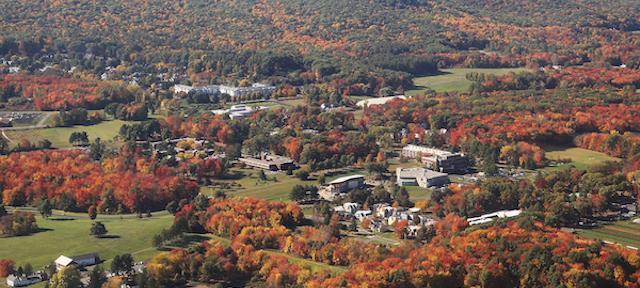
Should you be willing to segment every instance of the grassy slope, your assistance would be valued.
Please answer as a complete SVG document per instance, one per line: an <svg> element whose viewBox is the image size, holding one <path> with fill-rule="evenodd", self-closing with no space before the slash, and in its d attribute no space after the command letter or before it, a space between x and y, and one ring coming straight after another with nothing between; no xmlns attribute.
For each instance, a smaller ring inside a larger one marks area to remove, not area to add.
<svg viewBox="0 0 640 288"><path fill-rule="evenodd" d="M502 75L512 72L518 72L525 71L525 68L454 68L452 69L444 69L442 70L445 74L433 76L418 77L414 79L414 84L420 89L406 91L405 95L416 95L426 90L426 88L430 88L438 92L449 92L466 91L469 87L471 83L470 81L466 80L466 74L472 72L485 73L487 74Z"/></svg>
<svg viewBox="0 0 640 288"><path fill-rule="evenodd" d="M617 161L621 159L612 157L602 153L580 148L572 147L568 148L557 149L553 148L548 150L546 153L546 157L549 159L564 159L569 158L573 161L570 163L561 165L554 167L549 167L545 169L556 169L573 165L579 169L587 169L589 166L607 161Z"/></svg>
<svg viewBox="0 0 640 288"><path fill-rule="evenodd" d="M231 169L232 173L237 173L242 177L234 180L221 180L220 182L239 184L241 186L230 189L223 189L229 196L236 197L252 197L269 200L289 201L289 194L295 184L308 185L318 185L318 182L312 179L308 181L303 181L293 176L289 176L284 173L278 173L267 175L268 180L275 177L277 181L270 180L264 181L259 180L258 175L258 169ZM202 187L201 192L207 195L213 195L220 188L212 187Z"/></svg>
<svg viewBox="0 0 640 288"><path fill-rule="evenodd" d="M104 141L112 140L119 132L120 127L128 122L117 120L112 120L110 121L105 121L95 125L85 126L61 127L29 130L9 131L6 132L7 136L15 142L19 142L23 138L28 140L34 143L40 140L47 139L52 142L53 147L58 148L66 148L71 147L68 140L72 132L87 132L87 133L91 142L92 141L99 136Z"/></svg>
<svg viewBox="0 0 640 288"><path fill-rule="evenodd" d="M107 217L99 216L97 220L102 221L111 235L118 237L99 239L89 235L89 231L92 221L87 218L83 218L71 220L59 220L61 217L52 217L48 220L37 217L38 226L44 231L32 235L19 237L0 238L0 258L11 258L19 265L30 263L37 269L55 260L61 254L69 256L95 252L99 254L102 259L108 260L119 254L131 253L137 261L149 258L158 252L152 245L152 237L161 230L170 226L173 220L173 215L165 214L143 219L133 218L120 219L119 217Z"/></svg>
<svg viewBox="0 0 640 288"><path fill-rule="evenodd" d="M589 238L611 241L619 244L632 246L635 247L640 248L640 224L637 224L630 221L621 221L613 224L607 225L594 229L578 231L578 234L584 237Z"/></svg>

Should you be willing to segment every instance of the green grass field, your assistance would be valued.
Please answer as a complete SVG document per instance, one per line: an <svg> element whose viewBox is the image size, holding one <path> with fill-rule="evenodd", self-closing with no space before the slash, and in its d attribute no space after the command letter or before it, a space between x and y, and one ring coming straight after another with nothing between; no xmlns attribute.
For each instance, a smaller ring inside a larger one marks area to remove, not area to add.
<svg viewBox="0 0 640 288"><path fill-rule="evenodd" d="M149 218L139 219L135 217L122 219L118 216L98 216L97 220L103 222L112 237L99 239L89 235L89 231L92 221L86 216L77 219L52 216L48 221L37 215L37 224L42 231L31 235L18 237L0 238L0 258L12 258L18 266L30 262L36 270L53 261L61 254L71 256L89 253L98 253L103 260L109 260L118 254L131 253L137 261L148 259L159 252L152 245L152 237L163 229L170 227L174 217L166 212Z"/></svg>
<svg viewBox="0 0 640 288"><path fill-rule="evenodd" d="M267 175L268 181L261 181L258 176L259 170L255 169L232 169L231 172L236 174L237 179L231 179L216 181L218 182L233 185L231 188L223 188L218 185L211 187L202 187L201 192L206 195L214 195L217 190L224 190L228 196L235 197L251 197L268 200L277 201L289 201L289 195L293 187L298 184L303 185L318 185L319 183L312 177L307 181L303 181L293 176L286 175L286 173L278 173ZM275 177L275 181L272 181L273 177Z"/></svg>
<svg viewBox="0 0 640 288"><path fill-rule="evenodd" d="M626 246L630 246L640 248L640 224L634 223L630 221L620 221L613 224L602 226L594 229L586 230L578 230L578 235L588 238L609 241Z"/></svg>
<svg viewBox="0 0 640 288"><path fill-rule="evenodd" d="M547 170L561 169L573 165L579 169L586 170L590 166L608 161L620 161L619 158L612 157L602 153L585 149L574 147L569 148L547 148L546 157L551 160L558 159L565 159L569 158L573 161L569 162L571 163L561 164L557 166L543 168Z"/></svg>
<svg viewBox="0 0 640 288"><path fill-rule="evenodd" d="M99 136L105 143L112 143L112 139L119 133L119 130L122 125L131 122L127 122L119 120L111 120L109 121L104 121L96 125L84 126L62 127L38 129L26 130L7 131L6 134L12 141L17 143L22 139L26 139L33 143L45 139L47 139L52 142L52 146L56 148L65 148L72 147L68 140L72 132L87 132L87 133L91 142L92 141Z"/></svg>
<svg viewBox="0 0 640 288"><path fill-rule="evenodd" d="M439 75L414 78L414 84L418 89L406 91L405 94L411 96L419 94L427 90L427 88L435 90L437 92L462 92L467 90L472 83L466 79L466 75L471 72L499 75L503 75L512 72L517 72L526 71L526 68L453 68L451 69L445 69L441 70L444 74Z"/></svg>

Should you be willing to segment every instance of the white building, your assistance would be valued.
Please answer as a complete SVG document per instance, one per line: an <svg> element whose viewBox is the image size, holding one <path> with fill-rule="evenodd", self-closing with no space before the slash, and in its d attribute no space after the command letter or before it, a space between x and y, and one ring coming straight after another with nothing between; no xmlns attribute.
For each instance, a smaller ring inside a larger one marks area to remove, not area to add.
<svg viewBox="0 0 640 288"><path fill-rule="evenodd" d="M352 175L350 176L346 176L338 178L328 183L328 189L334 193L343 193L353 189L360 188L364 187L364 175Z"/></svg>
<svg viewBox="0 0 640 288"><path fill-rule="evenodd" d="M397 186L418 186L426 188L437 186L443 186L450 183L449 179L448 174L426 169L419 167L414 168L397 168L396 172L397 182Z"/></svg>
<svg viewBox="0 0 640 288"><path fill-rule="evenodd" d="M482 215L477 217L468 218L467 221L470 225L477 225L486 223L491 222L497 219L504 218L508 218L515 217L521 214L523 210L501 210L503 211L499 211Z"/></svg>
<svg viewBox="0 0 640 288"><path fill-rule="evenodd" d="M381 105L385 104L390 101L395 99L399 99L406 100L407 98L406 96L402 95L398 95L396 96L382 97L370 98L363 100L357 102L356 105L359 107L363 107L373 105Z"/></svg>
<svg viewBox="0 0 640 288"><path fill-rule="evenodd" d="M230 108L231 109L226 109L212 110L211 112L217 115L219 115L228 114L231 119L245 118L255 112L262 110L269 109L269 108L265 106L253 107L245 105L235 105Z"/></svg>
<svg viewBox="0 0 640 288"><path fill-rule="evenodd" d="M175 94L182 93L187 94L192 91L198 91L203 92L209 94L229 94L232 98L254 94L259 94L264 97L269 96L275 91L276 87L274 86L270 86L259 83L255 83L248 87L237 87L222 85L211 85L196 87L185 85L178 84L173 86L173 90Z"/></svg>

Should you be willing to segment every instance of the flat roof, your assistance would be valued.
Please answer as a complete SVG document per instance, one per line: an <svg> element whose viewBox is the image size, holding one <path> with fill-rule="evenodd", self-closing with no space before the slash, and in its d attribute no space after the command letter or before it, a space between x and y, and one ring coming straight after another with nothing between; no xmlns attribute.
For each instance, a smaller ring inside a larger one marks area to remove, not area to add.
<svg viewBox="0 0 640 288"><path fill-rule="evenodd" d="M337 184L360 178L364 178L364 175L356 174L357 175L344 176L336 179L328 183L329 184Z"/></svg>
<svg viewBox="0 0 640 288"><path fill-rule="evenodd" d="M434 178L439 177L448 176L448 174L420 167L415 167L411 168L397 168L396 170L396 174L401 178L416 178L419 176L423 176L427 178Z"/></svg>

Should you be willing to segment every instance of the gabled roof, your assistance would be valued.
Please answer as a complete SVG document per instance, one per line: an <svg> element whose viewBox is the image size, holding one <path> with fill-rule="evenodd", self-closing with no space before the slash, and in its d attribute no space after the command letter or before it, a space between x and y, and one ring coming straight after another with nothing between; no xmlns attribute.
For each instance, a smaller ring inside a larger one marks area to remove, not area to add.
<svg viewBox="0 0 640 288"><path fill-rule="evenodd" d="M66 256L62 255L55 260L55 264L66 267L67 266L69 266L72 262L73 264L73 259L70 258Z"/></svg>
<svg viewBox="0 0 640 288"><path fill-rule="evenodd" d="M76 261L87 260L99 259L98 255L95 253L88 253L90 254L86 254L75 256L72 257L72 260L78 262Z"/></svg>

